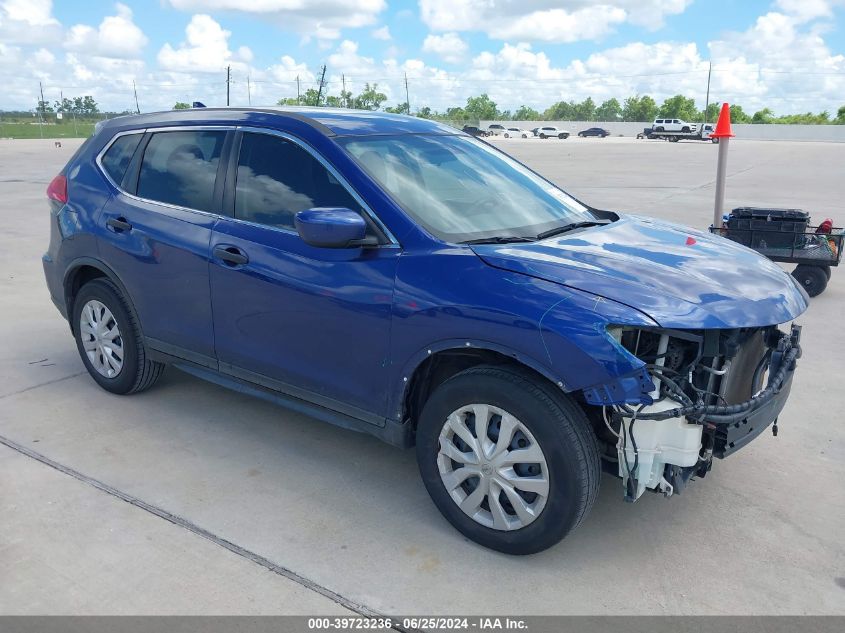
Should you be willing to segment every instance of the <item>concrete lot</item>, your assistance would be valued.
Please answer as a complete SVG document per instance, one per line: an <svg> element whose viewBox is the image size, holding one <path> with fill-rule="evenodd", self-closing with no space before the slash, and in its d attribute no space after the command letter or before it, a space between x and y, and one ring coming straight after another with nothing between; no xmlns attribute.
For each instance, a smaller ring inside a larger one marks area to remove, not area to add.
<svg viewBox="0 0 845 633"><path fill-rule="evenodd" d="M845 450L838 397L842 393L844 344L840 326L845 302L845 270L835 271L829 287L803 316L805 353L776 439L767 433L672 500L649 494L633 505L623 503L620 483L606 476L594 511L578 531L552 550L520 559L488 551L465 540L437 513L418 478L414 455L172 371L152 390L134 397L117 397L100 390L84 371L66 324L49 301L39 261L49 235L44 189L73 151L77 142L0 141L0 439L0 564L0 613L107 614L130 613L335 613L348 607L398 614L845 614ZM717 146L700 143L571 138L565 141L503 140L497 143L579 197L601 207L652 214L701 228L709 224ZM736 141L731 149L727 207L749 204L804 207L818 220L829 215L845 223L845 144Z"/></svg>

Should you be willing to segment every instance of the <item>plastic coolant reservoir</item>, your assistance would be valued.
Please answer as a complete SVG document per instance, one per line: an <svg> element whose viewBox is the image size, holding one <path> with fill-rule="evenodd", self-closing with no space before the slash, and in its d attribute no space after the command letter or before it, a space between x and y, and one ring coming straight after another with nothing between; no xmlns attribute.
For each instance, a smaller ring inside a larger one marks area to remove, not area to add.
<svg viewBox="0 0 845 633"><path fill-rule="evenodd" d="M664 466L669 464L685 467L693 466L697 463L701 446L702 426L688 423L682 418L671 418L664 420L648 420L638 419L632 424L631 418L626 418L622 421L628 431L624 436L621 432L617 447L619 462L619 473L627 487L628 466L637 482L635 498L639 498L647 488L657 488L663 482L662 490L671 495L671 487L663 480ZM655 406L643 408L643 413L678 406L674 403L667 407L658 402ZM623 450L622 444L626 434L628 436ZM632 437L636 442L636 454L633 446ZM638 464L634 471L635 457Z"/></svg>

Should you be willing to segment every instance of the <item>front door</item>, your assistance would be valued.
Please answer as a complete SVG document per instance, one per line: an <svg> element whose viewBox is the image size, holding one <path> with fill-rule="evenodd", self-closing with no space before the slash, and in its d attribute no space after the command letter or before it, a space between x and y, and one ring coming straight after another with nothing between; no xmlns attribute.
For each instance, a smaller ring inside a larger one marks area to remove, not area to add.
<svg viewBox="0 0 845 633"><path fill-rule="evenodd" d="M216 351L221 369L241 378L268 385L339 412L375 423L385 418L388 355L395 270L400 251L396 244L354 249L322 249L305 244L294 229L294 214L312 207L346 207L370 217L361 200L315 153L289 138L269 133L246 132L242 135L234 187L234 218L222 218L215 227L212 239L211 289Z"/></svg>

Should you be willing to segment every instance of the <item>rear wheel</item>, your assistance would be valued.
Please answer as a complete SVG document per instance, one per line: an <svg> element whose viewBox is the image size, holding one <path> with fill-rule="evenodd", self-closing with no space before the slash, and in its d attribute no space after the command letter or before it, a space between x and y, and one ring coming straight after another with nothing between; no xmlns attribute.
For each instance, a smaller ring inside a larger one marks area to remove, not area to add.
<svg viewBox="0 0 845 633"><path fill-rule="evenodd" d="M139 327L131 312L126 299L116 284L105 278L99 278L85 284L78 293L74 301L73 318L74 332L79 353L91 377L105 390L118 394L127 394L139 392L149 388L157 381L164 369L164 365L148 359L141 338Z"/></svg>
<svg viewBox="0 0 845 633"><path fill-rule="evenodd" d="M673 136L669 138L670 143L671 142L677 142L679 141L678 137Z"/></svg>
<svg viewBox="0 0 845 633"><path fill-rule="evenodd" d="M823 267L819 266L803 265L799 265L793 270L792 275L802 286L810 297L815 297L822 293L826 287L828 281L828 277Z"/></svg>
<svg viewBox="0 0 845 633"><path fill-rule="evenodd" d="M482 366L464 371L442 384L427 401L419 419L416 448L419 467L425 485L435 504L450 523L468 538L489 548L512 554L531 554L552 546L578 525L590 510L597 496L600 473L599 455L595 437L583 412L563 393L516 369Z"/></svg>
<svg viewBox="0 0 845 633"><path fill-rule="evenodd" d="M547 138L545 134L542 133L539 135L541 139L543 139Z"/></svg>

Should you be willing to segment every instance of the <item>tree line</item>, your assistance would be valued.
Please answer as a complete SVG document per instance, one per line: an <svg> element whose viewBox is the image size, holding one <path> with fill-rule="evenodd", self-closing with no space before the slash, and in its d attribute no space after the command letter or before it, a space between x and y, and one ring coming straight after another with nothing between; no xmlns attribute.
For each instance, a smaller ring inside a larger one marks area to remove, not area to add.
<svg viewBox="0 0 845 633"><path fill-rule="evenodd" d="M676 118L688 121L716 121L720 108L719 103L709 103L706 112L698 109L694 99L678 94L666 99L659 105L650 95L633 95L621 101L613 97L598 104L590 97L578 103L573 100L556 102L541 112L525 104L514 110L500 110L495 102L486 93L468 98L465 106L456 106L437 111L428 106L420 106L413 112L415 116L458 123L477 123L482 120L549 121L564 120L606 122L645 122L660 118ZM338 95L326 95L311 87L298 97L289 97L278 100L277 105L303 105L380 110L388 97L378 89L378 83L367 84L357 96L350 91L343 91ZM731 105L731 123L776 124L845 124L845 105L839 108L835 116L827 111L777 116L770 108L764 108L753 113L746 113L740 104ZM405 102L392 106L386 106L382 109L387 112L411 114L409 104ZM176 104L186 108L188 104Z"/></svg>

